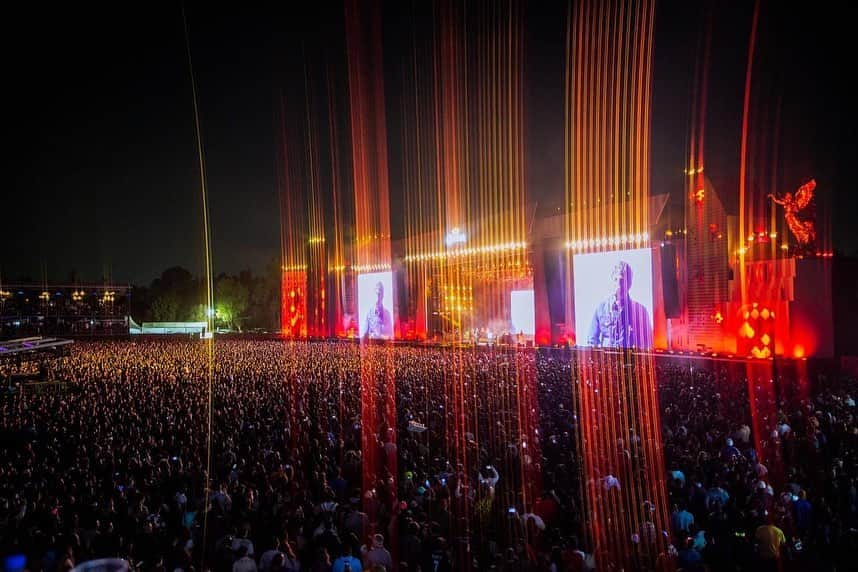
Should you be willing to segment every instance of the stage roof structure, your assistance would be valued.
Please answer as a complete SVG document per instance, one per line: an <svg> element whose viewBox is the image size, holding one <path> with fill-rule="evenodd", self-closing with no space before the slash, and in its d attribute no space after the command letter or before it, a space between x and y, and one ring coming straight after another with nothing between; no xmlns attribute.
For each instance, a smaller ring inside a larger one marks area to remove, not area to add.
<svg viewBox="0 0 858 572"><path fill-rule="evenodd" d="M0 341L0 360L16 358L28 358L41 354L63 352L74 342L73 340L56 338L32 337L4 341Z"/></svg>

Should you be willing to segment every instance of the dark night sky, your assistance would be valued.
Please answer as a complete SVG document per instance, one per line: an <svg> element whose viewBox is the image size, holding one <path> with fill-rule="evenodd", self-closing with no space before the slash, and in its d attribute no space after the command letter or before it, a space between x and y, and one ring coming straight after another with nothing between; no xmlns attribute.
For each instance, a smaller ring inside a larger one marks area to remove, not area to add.
<svg viewBox="0 0 858 572"><path fill-rule="evenodd" d="M202 268L202 231L191 96L180 5L138 4L134 12L82 3L57 7L18 8L6 16L7 70L6 139L12 150L5 177L0 236L0 275L5 282L27 277L39 281L45 268L49 280L65 280L74 268L82 281L99 281L106 270L114 280L145 284L170 265L183 265L198 274ZM289 5L278 12L238 5L189 5L188 14L198 88L210 194L215 272L260 269L279 253L276 108L280 90L302 79L299 65L303 41L340 47L339 26L328 24L342 17L342 3L333 2L302 15ZM845 16L814 2L793 13L773 2L764 2L761 23L765 48L764 93L782 101L784 181L814 175L832 202L835 247L848 252L858 251L858 232L851 220L858 210L853 184L845 171L856 158L854 116L848 105L847 75L853 66ZM656 24L652 147L654 192L681 190L694 66L704 20L700 3L661 1ZM527 5L527 168L529 193L542 201L559 200L563 179L562 136L565 5L559 2L532 2ZM743 87L752 2L714 3L707 146L707 174L728 180L737 178ZM384 27L400 25L400 8L389 2L384 9ZM391 165L397 161L394 129L389 130ZM394 34L385 34L385 50L397 50ZM396 89L385 95L389 107L398 108Z"/></svg>

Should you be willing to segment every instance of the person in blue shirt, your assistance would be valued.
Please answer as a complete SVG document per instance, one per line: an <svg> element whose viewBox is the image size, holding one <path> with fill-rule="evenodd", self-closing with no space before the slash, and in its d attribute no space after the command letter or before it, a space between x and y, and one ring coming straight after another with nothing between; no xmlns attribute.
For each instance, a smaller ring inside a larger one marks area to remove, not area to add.
<svg viewBox="0 0 858 572"><path fill-rule="evenodd" d="M352 548L349 543L345 543L343 547L343 554L333 562L331 572L362 572L362 565L360 560L352 555Z"/></svg>
<svg viewBox="0 0 858 572"><path fill-rule="evenodd" d="M588 344L592 346L615 348L636 348L647 349L652 347L652 325L646 307L632 299L629 294L632 285L633 273L630 265L624 261L618 261L611 271L612 289L610 294L596 309L592 318L587 338Z"/></svg>
<svg viewBox="0 0 858 572"><path fill-rule="evenodd" d="M684 488L686 484L686 480L685 475L682 470L676 469L672 469L674 470L669 471L669 475L672 480L678 482L679 488Z"/></svg>
<svg viewBox="0 0 858 572"><path fill-rule="evenodd" d="M715 486L707 491L705 499L706 508L709 509L717 502L722 507L726 505L730 497L729 493L719 486Z"/></svg>
<svg viewBox="0 0 858 572"><path fill-rule="evenodd" d="M682 569L688 571L703 570L703 559L701 555L693 546L694 540L690 537L685 540L683 549L679 551L678 558L678 563Z"/></svg>
<svg viewBox="0 0 858 572"><path fill-rule="evenodd" d="M741 452L734 446L734 442L731 438L727 438L725 443L725 447L722 449L721 456L724 461L730 462L735 460L741 457Z"/></svg>
<svg viewBox="0 0 858 572"><path fill-rule="evenodd" d="M684 506L675 505L673 513L671 515L671 524L674 534L681 536L688 535L694 522L694 517L692 513L686 510Z"/></svg>

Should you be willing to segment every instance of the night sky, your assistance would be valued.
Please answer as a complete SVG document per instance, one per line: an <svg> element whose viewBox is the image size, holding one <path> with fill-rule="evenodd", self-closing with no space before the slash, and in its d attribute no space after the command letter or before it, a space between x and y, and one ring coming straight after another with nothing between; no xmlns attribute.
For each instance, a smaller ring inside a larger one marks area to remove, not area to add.
<svg viewBox="0 0 858 572"><path fill-rule="evenodd" d="M115 281L147 284L168 266L181 265L198 274L203 269L202 228L191 89L180 4L143 3L130 13L110 5L73 5L17 7L5 17L7 73L6 140L11 147L4 185L0 231L0 278L6 283L23 279L65 281L73 270L82 282L98 282L107 274ZM199 99L210 196L214 272L235 272L245 268L260 271L279 254L277 110L281 94L302 79L303 53L327 50L329 60L342 60L342 3L330 2L303 13L291 3L276 9L243 5L188 4L187 12ZM780 105L781 177L786 183L816 176L825 213L833 213L833 247L848 253L858 252L858 202L848 170L856 159L855 124L847 82L854 65L845 15L811 2L796 13L774 2L763 2L760 25L761 105ZM743 92L752 2L689 3L664 1L657 6L652 135L652 189L681 198L695 63L701 34L711 24L712 46L707 133L707 173L716 181L737 181ZM565 3L529 2L526 11L526 133L528 194L543 203L561 203L563 174L562 137ZM401 203L397 182L397 118L399 82L395 71L385 68L392 202ZM385 66L398 55L408 2L386 2L383 11Z"/></svg>

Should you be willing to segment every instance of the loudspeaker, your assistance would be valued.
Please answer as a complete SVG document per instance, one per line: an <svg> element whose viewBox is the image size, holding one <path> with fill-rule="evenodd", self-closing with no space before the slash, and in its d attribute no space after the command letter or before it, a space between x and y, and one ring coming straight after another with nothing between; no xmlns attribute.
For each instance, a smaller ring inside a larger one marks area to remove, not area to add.
<svg viewBox="0 0 858 572"><path fill-rule="evenodd" d="M681 316L681 311L679 299L676 260L676 249L674 245L670 243L664 243L661 249L661 272L665 314L666 318L677 318Z"/></svg>
<svg viewBox="0 0 858 572"><path fill-rule="evenodd" d="M567 286L566 282L565 261L566 254L561 241L556 244L548 244L544 251L544 265L550 324L557 324L565 321L565 306Z"/></svg>

